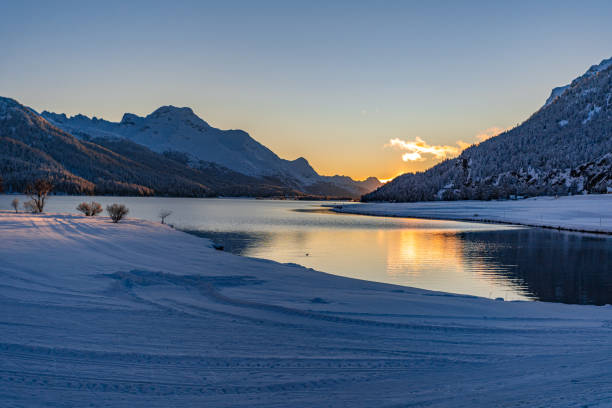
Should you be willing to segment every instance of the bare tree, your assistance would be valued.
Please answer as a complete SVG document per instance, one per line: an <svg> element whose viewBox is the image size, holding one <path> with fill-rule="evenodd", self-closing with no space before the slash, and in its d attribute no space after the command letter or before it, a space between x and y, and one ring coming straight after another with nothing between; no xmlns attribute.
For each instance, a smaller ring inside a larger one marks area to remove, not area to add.
<svg viewBox="0 0 612 408"><path fill-rule="evenodd" d="M26 188L26 194L30 197L32 206L32 212L41 213L43 212L48 194L52 191L53 187L52 183L46 179L37 179L33 184L29 184Z"/></svg>
<svg viewBox="0 0 612 408"><path fill-rule="evenodd" d="M159 215L158 215L161 220L161 224L165 224L165 219L173 213L171 210L163 209L161 211L160 209Z"/></svg>
<svg viewBox="0 0 612 408"><path fill-rule="evenodd" d="M20 203L18 198L14 198L11 203L11 205L14 209L16 214L17 213L18 213Z"/></svg>
<svg viewBox="0 0 612 408"><path fill-rule="evenodd" d="M100 203L94 202L92 201L91 203L83 202L79 204L79 205L75 208L86 216L95 216L99 214L103 211L102 207Z"/></svg>
<svg viewBox="0 0 612 408"><path fill-rule="evenodd" d="M122 219L129 213L129 209L124 205L123 204L119 204L113 203L115 204L109 205L105 208L107 212L114 223L117 223Z"/></svg>

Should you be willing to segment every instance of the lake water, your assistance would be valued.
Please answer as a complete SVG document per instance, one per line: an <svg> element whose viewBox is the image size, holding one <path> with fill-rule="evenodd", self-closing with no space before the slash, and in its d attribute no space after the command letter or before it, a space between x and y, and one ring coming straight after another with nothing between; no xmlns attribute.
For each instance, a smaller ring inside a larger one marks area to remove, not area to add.
<svg viewBox="0 0 612 408"><path fill-rule="evenodd" d="M584 304L612 304L612 237L510 226L461 222L360 216L332 213L321 205L331 203L240 199L141 198L117 197L80 197L54 196L49 199L47 212L73 212L78 202L95 199L105 205L114 202L125 203L130 209L130 217L159 221L157 215L162 208L174 211L166 221L176 227L210 239L236 254L295 263L326 272L344 276L421 288L510 300L525 299ZM13 196L0 196L0 209L8 209Z"/></svg>

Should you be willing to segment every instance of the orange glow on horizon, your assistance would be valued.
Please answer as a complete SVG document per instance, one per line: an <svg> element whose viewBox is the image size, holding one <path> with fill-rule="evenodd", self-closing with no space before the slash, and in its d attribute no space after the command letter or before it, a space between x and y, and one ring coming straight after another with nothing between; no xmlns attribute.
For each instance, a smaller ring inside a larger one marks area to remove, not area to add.
<svg viewBox="0 0 612 408"><path fill-rule="evenodd" d="M385 184L390 181L400 176L409 172L411 171L399 171L401 172L397 172L397 174L389 178L378 178L381 183Z"/></svg>

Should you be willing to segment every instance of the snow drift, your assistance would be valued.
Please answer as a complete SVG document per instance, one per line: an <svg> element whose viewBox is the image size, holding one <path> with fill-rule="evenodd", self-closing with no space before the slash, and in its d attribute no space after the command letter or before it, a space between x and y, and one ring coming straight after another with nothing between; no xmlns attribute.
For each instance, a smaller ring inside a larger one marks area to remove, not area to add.
<svg viewBox="0 0 612 408"><path fill-rule="evenodd" d="M349 406L354 407L420 405L439 407L508 406L538 406L561 407L612 403L612 348L610 344L612 308L526 302L505 302L348 279L289 265L235 256L211 249L208 241L153 223L131 220L114 225L105 217L93 219L79 216L0 213L0 276L0 406L155 406L276 407Z"/></svg>

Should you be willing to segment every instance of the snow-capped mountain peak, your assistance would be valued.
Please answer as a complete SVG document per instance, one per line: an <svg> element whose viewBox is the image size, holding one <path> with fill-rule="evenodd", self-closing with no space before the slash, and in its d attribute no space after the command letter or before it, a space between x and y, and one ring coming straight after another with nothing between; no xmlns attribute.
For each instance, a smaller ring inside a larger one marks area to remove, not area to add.
<svg viewBox="0 0 612 408"><path fill-rule="evenodd" d="M166 105L168 106L163 106L157 109L145 118L149 120L159 119L159 120L192 122L203 126L210 127L210 125L202 119L195 114L191 108L187 107L177 107L170 105Z"/></svg>
<svg viewBox="0 0 612 408"><path fill-rule="evenodd" d="M545 102L544 107L549 105L564 94L566 90L573 86L583 79L588 78L601 72L606 70L612 66L612 57L607 59L602 60L599 64L591 66L583 75L576 78L569 84L563 86L557 87L552 90L551 94Z"/></svg>
<svg viewBox="0 0 612 408"><path fill-rule="evenodd" d="M600 64L594 65L591 66L587 71L584 76L590 76L605 70L611 66L612 66L612 56L611 58L605 59L600 62Z"/></svg>
<svg viewBox="0 0 612 408"><path fill-rule="evenodd" d="M201 162L214 163L243 174L254 177L272 177L291 187L321 195L320 191L314 192L315 185L326 184L325 191L333 191L328 195L339 195L357 197L371 190L372 183L364 183L351 180L340 183L332 177L321 176L313 169L305 158L301 157L293 161L282 159L269 149L251 137L247 132L240 130L222 130L213 127L195 114L191 108L167 105L161 107L144 117L129 113L124 114L120 122L112 122L101 119L90 119L82 114L70 118L63 114L43 112L42 116L57 126L77 137L124 138L144 146L158 153L175 152L186 154L192 164L197 166ZM329 185L336 186L329 190Z"/></svg>
<svg viewBox="0 0 612 408"><path fill-rule="evenodd" d="M129 113L125 113L122 118L120 122L121 125L135 125L142 120L142 118L134 114Z"/></svg>

